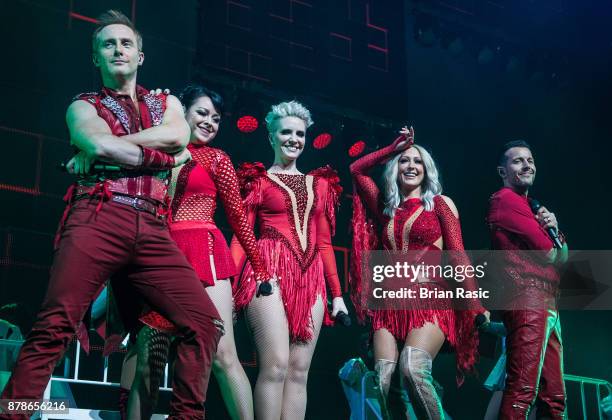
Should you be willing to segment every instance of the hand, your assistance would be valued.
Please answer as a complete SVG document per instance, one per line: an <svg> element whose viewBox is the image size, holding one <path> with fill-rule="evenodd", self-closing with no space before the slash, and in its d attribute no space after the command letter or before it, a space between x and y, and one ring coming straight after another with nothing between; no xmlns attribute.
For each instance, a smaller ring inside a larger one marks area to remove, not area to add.
<svg viewBox="0 0 612 420"><path fill-rule="evenodd" d="M487 310L485 310L482 314L485 316L486 320L486 321L484 322L489 323L491 322L490 317L491 315L489 311Z"/></svg>
<svg viewBox="0 0 612 420"><path fill-rule="evenodd" d="M415 133L413 127L407 128L409 127L405 126L400 130L400 134L405 138L398 142L395 147L395 151L403 151L407 149L414 143L414 139Z"/></svg>
<svg viewBox="0 0 612 420"><path fill-rule="evenodd" d="M332 318L335 318L338 313L339 312L343 312L348 315L348 310L346 306L342 297L334 297L332 301L332 315L331 313Z"/></svg>
<svg viewBox="0 0 612 420"><path fill-rule="evenodd" d="M269 296L273 294L274 292L274 287L276 280L275 276L264 282L260 281L257 281L256 286L256 297L265 296Z"/></svg>
<svg viewBox="0 0 612 420"><path fill-rule="evenodd" d="M152 95L158 96L162 94L162 93L166 95L170 94L170 90L166 88L167 89L162 89L158 88L156 89L152 89L150 92L151 96Z"/></svg>
<svg viewBox="0 0 612 420"><path fill-rule="evenodd" d="M543 206L539 208L539 209L535 217L536 219L544 229L553 228L558 231L558 223L556 217L554 213L550 212Z"/></svg>
<svg viewBox="0 0 612 420"><path fill-rule="evenodd" d="M191 154L187 148L186 148L181 151L174 154L175 162L174 167L177 167L182 165L192 159Z"/></svg>
<svg viewBox="0 0 612 420"><path fill-rule="evenodd" d="M72 157L66 166L66 169L68 173L76 175L84 175L88 173L94 161L94 159L90 157L83 151L79 151L76 155Z"/></svg>

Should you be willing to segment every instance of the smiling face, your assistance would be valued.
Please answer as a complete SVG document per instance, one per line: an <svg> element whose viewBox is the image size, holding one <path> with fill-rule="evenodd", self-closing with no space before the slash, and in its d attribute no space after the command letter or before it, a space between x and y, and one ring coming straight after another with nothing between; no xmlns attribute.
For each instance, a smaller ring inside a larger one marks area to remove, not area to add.
<svg viewBox="0 0 612 420"><path fill-rule="evenodd" d="M425 167L420 152L414 147L410 147L402 153L398 161L398 170L397 181L401 191L411 191L421 186L425 176Z"/></svg>
<svg viewBox="0 0 612 420"><path fill-rule="evenodd" d="M211 100L208 96L201 96L193 102L187 111L185 117L191 129L191 137L190 142L196 144L206 144L212 141L217 135L221 119L221 117L214 106Z"/></svg>
<svg viewBox="0 0 612 420"><path fill-rule="evenodd" d="M536 173L536 168L533 156L529 148L523 147L512 147L504 153L505 162L503 166L498 167L498 171L504 182L504 185L518 191L527 191L529 187L533 185Z"/></svg>
<svg viewBox="0 0 612 420"><path fill-rule="evenodd" d="M103 77L126 78L137 73L138 65L141 65L144 59L144 54L139 50L137 36L132 29L127 26L120 24L111 24L101 29L96 37L96 48L94 49L93 58L94 64L99 67Z"/></svg>
<svg viewBox="0 0 612 420"><path fill-rule="evenodd" d="M274 126L274 131L268 135L276 157L280 158L284 162L295 161L302 154L305 144L305 139L306 127L304 121L298 117L288 116L275 121Z"/></svg>

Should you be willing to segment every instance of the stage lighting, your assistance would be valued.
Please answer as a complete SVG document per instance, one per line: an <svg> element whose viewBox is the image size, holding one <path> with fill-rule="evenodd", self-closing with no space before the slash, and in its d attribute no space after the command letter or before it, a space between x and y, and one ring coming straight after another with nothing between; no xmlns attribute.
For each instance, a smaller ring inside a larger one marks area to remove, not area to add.
<svg viewBox="0 0 612 420"><path fill-rule="evenodd" d="M251 133L257 129L259 124L257 119L250 115L244 115L238 119L237 123L237 127L241 132L246 133Z"/></svg>
<svg viewBox="0 0 612 420"><path fill-rule="evenodd" d="M314 139L313 143L313 147L316 149L322 149L326 147L331 143L332 139L332 135L328 133L321 133Z"/></svg>
<svg viewBox="0 0 612 420"><path fill-rule="evenodd" d="M360 140L358 141L357 141L349 148L348 153L349 156L354 158L362 154L365 149L366 144L364 141Z"/></svg>

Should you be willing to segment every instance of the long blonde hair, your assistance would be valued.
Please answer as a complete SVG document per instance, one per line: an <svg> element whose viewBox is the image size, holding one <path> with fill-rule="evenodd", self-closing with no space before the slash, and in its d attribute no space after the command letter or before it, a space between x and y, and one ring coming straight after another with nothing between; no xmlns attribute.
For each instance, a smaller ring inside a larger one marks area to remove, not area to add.
<svg viewBox="0 0 612 420"><path fill-rule="evenodd" d="M425 170L424 177L421 186L421 197L425 210L430 211L434 210L434 196L442 194L442 186L439 180L439 173L436 165L430 153L424 147L415 144L411 145L420 153ZM389 217L393 217L397 208L400 206L403 200L398 183L398 163L400 158L404 152L402 151L385 164L383 173L384 193L384 203L385 207L383 213Z"/></svg>

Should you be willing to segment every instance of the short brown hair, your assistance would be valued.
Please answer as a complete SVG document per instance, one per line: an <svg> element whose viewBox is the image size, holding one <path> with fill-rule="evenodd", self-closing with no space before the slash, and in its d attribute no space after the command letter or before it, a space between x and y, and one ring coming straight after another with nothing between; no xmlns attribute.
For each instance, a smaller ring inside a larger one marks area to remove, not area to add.
<svg viewBox="0 0 612 420"><path fill-rule="evenodd" d="M142 37L131 20L121 12L116 10L108 10L97 17L97 26L92 35L92 49L95 53L97 46L97 37L99 33L104 27L115 24L123 25L129 27L136 35L138 49L142 51Z"/></svg>

